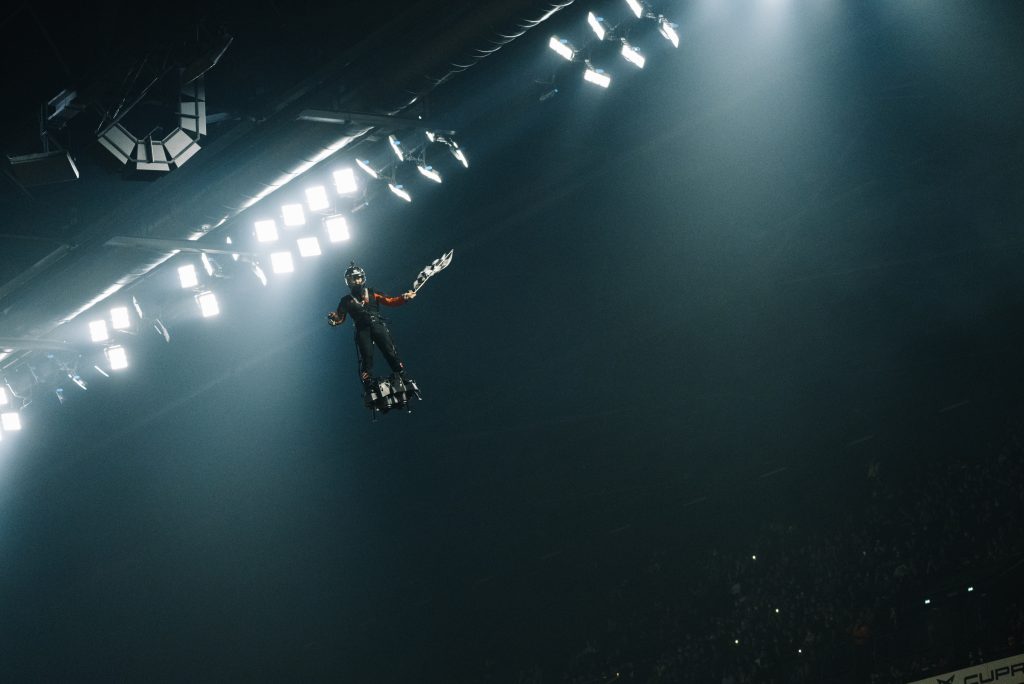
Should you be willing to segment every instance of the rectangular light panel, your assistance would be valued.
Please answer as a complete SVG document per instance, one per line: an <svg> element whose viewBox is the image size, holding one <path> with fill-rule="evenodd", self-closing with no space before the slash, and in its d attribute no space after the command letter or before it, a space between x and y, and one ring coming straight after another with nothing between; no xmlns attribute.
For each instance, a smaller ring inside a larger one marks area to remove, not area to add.
<svg viewBox="0 0 1024 684"><path fill-rule="evenodd" d="M590 26L599 40L604 40L606 33L602 18L597 17L593 12L588 12L588 16L587 19Z"/></svg>
<svg viewBox="0 0 1024 684"><path fill-rule="evenodd" d="M9 400L6 388L0 386L0 406L4 406L8 404Z"/></svg>
<svg viewBox="0 0 1024 684"><path fill-rule="evenodd" d="M411 197L401 184L388 183L388 188L393 194L407 202L411 202L412 201Z"/></svg>
<svg viewBox="0 0 1024 684"><path fill-rule="evenodd" d="M20 414L16 412L8 412L6 413L0 414L0 425L4 431L9 431L7 432L22 430L22 425L20 419Z"/></svg>
<svg viewBox="0 0 1024 684"><path fill-rule="evenodd" d="M310 211L322 211L328 209L330 205L326 189L322 186L315 186L306 189L305 193L307 200L307 205Z"/></svg>
<svg viewBox="0 0 1024 684"><path fill-rule="evenodd" d="M350 240L350 234L346 218L340 215L325 218L324 222L330 242L335 243Z"/></svg>
<svg viewBox="0 0 1024 684"><path fill-rule="evenodd" d="M189 264L178 268L178 274L180 283L182 288L186 289L194 287L198 285L198 277L194 265Z"/></svg>
<svg viewBox="0 0 1024 684"><path fill-rule="evenodd" d="M126 307L116 307L111 309L111 319L112 327L116 330L124 330L131 327L131 320L128 308Z"/></svg>
<svg viewBox="0 0 1024 684"><path fill-rule="evenodd" d="M304 211L301 204L287 204L282 207L282 213L285 226L291 227L304 225L306 221Z"/></svg>
<svg viewBox="0 0 1024 684"><path fill-rule="evenodd" d="M338 194L354 194L358 189L355 174L353 169L347 167L338 170L333 173L333 178Z"/></svg>
<svg viewBox="0 0 1024 684"><path fill-rule="evenodd" d="M643 68L645 64L645 58L636 48L624 42L621 49L621 54L625 59L639 68Z"/></svg>
<svg viewBox="0 0 1024 684"><path fill-rule="evenodd" d="M294 262L291 252L276 252L271 255L271 259L272 271L276 274L290 273L294 271Z"/></svg>
<svg viewBox="0 0 1024 684"><path fill-rule="evenodd" d="M254 222L254 226L256 237L259 242L272 242L278 240L278 231L274 220L262 220Z"/></svg>
<svg viewBox="0 0 1024 684"><path fill-rule="evenodd" d="M549 47L558 54L568 61L572 61L574 56L575 51L567 43L556 36L552 36L549 41Z"/></svg>
<svg viewBox="0 0 1024 684"><path fill-rule="evenodd" d="M97 320L89 323L90 337L93 342L102 342L109 339L109 335L107 325L105 320Z"/></svg>
<svg viewBox="0 0 1024 684"><path fill-rule="evenodd" d="M301 238L297 241L299 252L302 257L307 257L318 256L322 254L319 242L317 238L313 236Z"/></svg>
<svg viewBox="0 0 1024 684"><path fill-rule="evenodd" d="M416 166L421 175L436 183L441 183L442 179L440 175L432 166L420 164Z"/></svg>
<svg viewBox="0 0 1024 684"><path fill-rule="evenodd" d="M216 296L211 292L205 292L196 296L196 300L199 305L203 317L207 318L218 315L220 311Z"/></svg>
<svg viewBox="0 0 1024 684"><path fill-rule="evenodd" d="M128 360L126 351L121 345L115 345L107 348L105 351L111 370L121 370L128 367Z"/></svg>
<svg viewBox="0 0 1024 684"><path fill-rule="evenodd" d="M610 84L610 77L599 71L588 67L584 73L584 80L597 85L606 89Z"/></svg>

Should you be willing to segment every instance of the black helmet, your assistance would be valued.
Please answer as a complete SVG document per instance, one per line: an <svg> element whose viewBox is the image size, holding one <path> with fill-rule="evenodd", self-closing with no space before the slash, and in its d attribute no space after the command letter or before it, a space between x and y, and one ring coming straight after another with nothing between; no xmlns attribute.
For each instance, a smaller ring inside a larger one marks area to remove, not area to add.
<svg viewBox="0 0 1024 684"><path fill-rule="evenodd" d="M365 271L353 261L347 269L345 273L345 280L347 285L351 288L359 287L365 284L366 278Z"/></svg>

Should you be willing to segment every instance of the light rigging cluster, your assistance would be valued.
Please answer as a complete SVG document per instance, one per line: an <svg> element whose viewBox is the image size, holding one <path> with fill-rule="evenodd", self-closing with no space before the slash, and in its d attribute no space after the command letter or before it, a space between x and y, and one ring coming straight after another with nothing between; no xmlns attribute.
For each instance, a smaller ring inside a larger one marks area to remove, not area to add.
<svg viewBox="0 0 1024 684"><path fill-rule="evenodd" d="M617 52L624 61L636 68L643 69L646 63L646 57L637 45L633 44L630 39L633 31L653 24L657 27L658 33L676 49L679 45L679 36L676 25L663 15L655 12L642 0L625 0L629 11L621 21L613 25L604 17L590 10L587 15L588 33L576 43L553 34L548 41L548 48L570 63L583 65L582 78L585 82L607 89L613 80L608 69L594 65L608 59L608 55L612 50L611 46L617 46ZM552 91L541 98L550 97Z"/></svg>

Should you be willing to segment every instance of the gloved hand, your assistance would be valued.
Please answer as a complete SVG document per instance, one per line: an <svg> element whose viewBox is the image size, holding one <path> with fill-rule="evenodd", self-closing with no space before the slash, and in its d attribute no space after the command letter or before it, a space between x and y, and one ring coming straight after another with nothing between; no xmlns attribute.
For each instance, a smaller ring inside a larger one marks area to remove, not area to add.
<svg viewBox="0 0 1024 684"><path fill-rule="evenodd" d="M336 311L332 311L327 314L329 324L333 327L341 324L342 322L340 317Z"/></svg>

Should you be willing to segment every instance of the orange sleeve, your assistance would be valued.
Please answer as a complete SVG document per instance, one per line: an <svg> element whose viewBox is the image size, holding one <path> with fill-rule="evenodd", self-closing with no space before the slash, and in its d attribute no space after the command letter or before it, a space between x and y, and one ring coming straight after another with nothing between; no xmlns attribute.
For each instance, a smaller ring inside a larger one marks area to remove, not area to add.
<svg viewBox="0 0 1024 684"><path fill-rule="evenodd" d="M401 296L389 297L377 292L374 292L375 299L379 302L387 306L395 307L404 304L406 300Z"/></svg>

